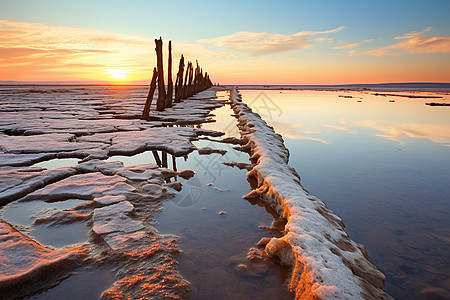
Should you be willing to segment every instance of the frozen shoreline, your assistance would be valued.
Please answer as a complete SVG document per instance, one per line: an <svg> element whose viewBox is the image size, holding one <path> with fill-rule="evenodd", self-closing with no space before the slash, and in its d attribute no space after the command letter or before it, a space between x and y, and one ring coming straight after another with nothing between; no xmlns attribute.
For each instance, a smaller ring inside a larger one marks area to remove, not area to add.
<svg viewBox="0 0 450 300"><path fill-rule="evenodd" d="M357 244L350 239L345 231L343 221L328 209L323 202L309 194L300 184L300 179L295 170L288 166L289 153L284 145L282 137L263 121L259 115L252 112L242 101L239 93L233 89L230 98L234 111L238 116L240 132L248 142L243 148L251 153L250 160L257 165L248 174L248 178L253 184L255 189L246 198L260 197L266 201L281 215L287 218L288 222L285 229L286 235L279 239L273 238L269 241L260 241L266 252L270 257L277 257L282 263L293 266L293 271L290 288L295 291L298 299L390 299L386 292L385 283L385 276L371 264L364 246Z"/></svg>

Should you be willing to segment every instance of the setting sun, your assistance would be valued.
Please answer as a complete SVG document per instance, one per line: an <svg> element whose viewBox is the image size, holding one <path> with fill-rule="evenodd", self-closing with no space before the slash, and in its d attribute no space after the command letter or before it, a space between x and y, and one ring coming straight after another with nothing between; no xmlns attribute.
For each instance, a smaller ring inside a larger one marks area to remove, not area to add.
<svg viewBox="0 0 450 300"><path fill-rule="evenodd" d="M105 73L109 75L108 76L116 80L122 80L126 79L130 71L125 69L119 68L113 68L105 70Z"/></svg>

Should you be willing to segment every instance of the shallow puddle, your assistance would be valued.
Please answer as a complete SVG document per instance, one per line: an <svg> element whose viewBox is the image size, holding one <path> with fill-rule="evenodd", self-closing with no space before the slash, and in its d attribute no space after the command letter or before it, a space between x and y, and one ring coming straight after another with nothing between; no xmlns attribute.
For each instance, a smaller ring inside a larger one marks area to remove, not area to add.
<svg viewBox="0 0 450 300"><path fill-rule="evenodd" d="M41 162L34 164L34 166L44 168L51 170L64 167L70 167L78 165L78 164L80 160L75 158L66 158L62 159L54 159L46 161Z"/></svg>
<svg viewBox="0 0 450 300"><path fill-rule="evenodd" d="M133 156L128 156L118 155L109 157L106 161L106 162L119 161L123 162L124 166L137 165L141 164L156 163L155 157L154 156L151 151L147 151Z"/></svg>
<svg viewBox="0 0 450 300"><path fill-rule="evenodd" d="M39 218L48 217L57 212L62 210L71 208L79 204L86 203L86 200L70 199L69 200L49 203L42 200L13 202L3 207L2 212L2 218L9 223L20 226L23 230L22 231L43 245L47 245L57 248L61 248L65 246L84 242L88 240L89 228L84 222L76 222L71 224L67 224L55 226L50 226L42 224L34 224L34 221Z"/></svg>
<svg viewBox="0 0 450 300"><path fill-rule="evenodd" d="M54 300L58 300L62 299L67 300L90 299L99 299L105 289L105 287L112 286L116 278L114 270L110 267L99 267L95 265L92 265L87 267L81 268L73 272L69 277L62 281L55 284L56 286L52 287L46 291L44 291L38 295L27 298L25 299Z"/></svg>

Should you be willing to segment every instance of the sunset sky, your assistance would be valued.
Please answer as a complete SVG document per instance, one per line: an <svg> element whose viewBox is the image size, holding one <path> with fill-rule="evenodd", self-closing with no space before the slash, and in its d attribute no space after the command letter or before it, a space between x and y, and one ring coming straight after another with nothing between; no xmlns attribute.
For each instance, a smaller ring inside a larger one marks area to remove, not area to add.
<svg viewBox="0 0 450 300"><path fill-rule="evenodd" d="M190 60L197 59L216 84L332 84L399 82L450 82L450 0L352 1L348 0L310 1L149 1L140 0L118 1L0 0L0 81L104 81L108 83L148 83L155 64L154 39L162 35L166 48L168 40L172 40L176 65L182 52Z"/></svg>

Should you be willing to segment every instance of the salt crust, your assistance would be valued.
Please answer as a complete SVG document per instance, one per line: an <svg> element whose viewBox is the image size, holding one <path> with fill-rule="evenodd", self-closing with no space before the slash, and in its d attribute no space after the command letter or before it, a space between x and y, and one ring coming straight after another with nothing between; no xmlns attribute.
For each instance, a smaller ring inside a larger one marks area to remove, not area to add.
<svg viewBox="0 0 450 300"><path fill-rule="evenodd" d="M160 293L177 295L177 290L186 290L187 283L176 272L176 262L166 253L178 253L172 242L164 240L171 237L157 234L146 219L160 208L161 199L174 195L161 185L172 176L188 178L195 174L189 170L177 172L151 164L126 167L120 162L106 162L99 160L114 155L131 155L150 150L162 150L177 156L187 154L196 149L191 142L200 135L221 136L221 132L184 127L160 127L165 125L198 124L209 120L211 109L222 106L225 101L215 99L215 91L211 90L197 94L195 98L188 99L168 110L151 114L155 121L123 119L141 110L141 104L138 100L128 106L129 114L120 115L127 103L114 106L110 102L72 99L61 105L62 100L54 101L48 96L22 100L28 94L8 95L7 99L15 98L12 103L2 104L0 111L0 205L16 200L25 201L33 200L60 201L67 199L83 199L91 201L37 220L37 223L57 226L75 222L88 222L92 227L92 234L98 236L105 243L97 245L95 240L88 243L94 252L97 247L106 247L115 253L142 255L146 260L131 259L121 273L124 281L136 275L137 270L145 268L150 276L157 266L170 262L170 267L164 268L167 274L160 273L161 281L166 277L172 281ZM14 229L4 221L0 221L0 254L4 263L0 268L0 286L19 284L22 288L32 282L37 282L36 278L80 254L68 247L57 249L43 246ZM82 158L83 162L75 166L49 170L30 166L34 163L51 159L69 157ZM98 114L90 105L97 107L108 106L110 115ZM115 287L126 293L132 293L127 285L118 280ZM146 249L150 246L158 252L167 254L153 258ZM65 272L78 265L81 261L68 268ZM103 297L108 298L107 291Z"/></svg>
<svg viewBox="0 0 450 300"><path fill-rule="evenodd" d="M295 170L288 165L289 151L284 145L283 139L241 100L241 95L234 89L229 96L234 110L238 117L241 134L249 143L242 148L250 150L251 154L250 160L257 165L247 174L250 180L254 181L257 187L248 197L259 196L269 203L277 212L288 220L285 230L285 236L278 238L273 238L264 248L270 257L276 257L283 263L294 267L290 286L298 299L391 299L386 293L384 275L369 262L365 248L351 240L345 230L342 220L327 208L323 202L310 194L301 186L299 177Z"/></svg>

